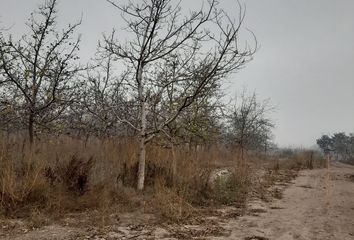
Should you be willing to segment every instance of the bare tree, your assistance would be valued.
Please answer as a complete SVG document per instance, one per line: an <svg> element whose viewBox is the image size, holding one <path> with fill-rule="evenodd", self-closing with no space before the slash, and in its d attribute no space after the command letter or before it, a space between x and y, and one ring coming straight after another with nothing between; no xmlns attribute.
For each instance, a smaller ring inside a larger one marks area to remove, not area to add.
<svg viewBox="0 0 354 240"><path fill-rule="evenodd" d="M182 10L179 3L175 4L173 0L161 0L129 1L124 5L120 5L112 0L107 0L120 11L127 26L126 31L131 34L131 38L122 44L116 39L114 34L105 37L105 50L113 54L122 63L126 66L128 74L125 82L129 89L131 96L135 98L139 108L138 124L126 123L138 132L139 143L139 164L137 188L141 191L144 187L145 175L145 153L146 145L158 134L165 131L166 127L177 119L181 113L193 103L200 96L205 94L216 86L222 79L240 68L251 59L256 47L252 49L247 45L241 50L238 42L241 25L244 19L245 13L241 6L236 20L232 19L226 12L219 8L218 2L214 0L207 1L206 8L192 13L188 16L182 17ZM165 109L166 99L171 99L174 108Z"/></svg>
<svg viewBox="0 0 354 240"><path fill-rule="evenodd" d="M34 142L34 136L35 126L45 127L59 117L64 112L74 96L70 91L75 88L74 76L78 72L79 68L74 64L74 60L78 59L77 52L79 48L80 37L74 39L72 35L81 22L70 25L64 30L60 32L56 30L57 10L57 0L48 0L38 7L38 12L33 12L27 24L31 31L16 42L11 35L6 39L3 37L0 42L0 70L10 90L14 91L13 96L17 96L16 101L22 107L28 132L30 144Z"/></svg>
<svg viewBox="0 0 354 240"><path fill-rule="evenodd" d="M125 76L116 77L114 73L115 71L114 66L112 66L112 54L107 54L109 55L98 59L95 68L89 69L84 77L86 83L82 91L81 104L81 109L86 113L86 124L91 130L90 131L94 130L99 135L113 134L116 135L128 135L131 129L126 127L126 123L135 123L137 117L136 110L134 110L135 103L128 100L125 86L121 83L125 80Z"/></svg>
<svg viewBox="0 0 354 240"><path fill-rule="evenodd" d="M216 141L220 132L221 124L223 102L221 101L222 95L220 90L216 86L213 90L195 99L195 101L187 108L183 111L175 121L167 126L165 131L173 138L176 144L188 145L192 149L204 145L204 146ZM165 108L172 112L175 104L172 101L169 107L167 103Z"/></svg>
<svg viewBox="0 0 354 240"><path fill-rule="evenodd" d="M228 115L229 127L229 132L232 143L236 143L236 144L240 149L240 157L243 163L244 159L244 154L246 150L251 149L262 149L266 147L271 137L271 131L274 126L272 122L267 115L272 108L269 104L268 100L261 102L257 100L256 93L249 95L245 88L240 95L236 97L235 102L231 109Z"/></svg>

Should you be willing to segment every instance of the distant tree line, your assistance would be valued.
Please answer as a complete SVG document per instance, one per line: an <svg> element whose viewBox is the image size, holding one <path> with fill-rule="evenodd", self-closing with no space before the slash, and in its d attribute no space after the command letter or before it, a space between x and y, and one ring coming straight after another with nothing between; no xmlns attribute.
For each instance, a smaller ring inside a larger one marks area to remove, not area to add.
<svg viewBox="0 0 354 240"><path fill-rule="evenodd" d="M57 134L68 134L79 137L133 137L137 140L139 148L139 164L137 188L144 189L145 153L147 144L159 144L169 147L177 145L186 146L191 149L202 146L207 146L216 142L232 149L240 149L242 159L247 151L266 151L271 144L273 124L268 115L271 108L268 101L259 101L254 94L243 91L232 104L223 104L221 84L223 80L244 67L253 57L257 49L257 41L253 34L254 46L247 44L242 47L239 40L240 30L244 20L245 12L240 5L237 18L230 16L221 8L216 0L207 1L200 10L191 12L188 16L183 16L180 4L171 0L131 1L124 2L106 1L113 7L118 9L126 24L126 39L123 43L114 29L110 35L104 35L98 46L94 61L85 64L79 63L79 50L82 36L75 34L81 23L81 19L61 30L57 30L58 10L58 0L48 0L39 6L38 10L32 13L27 23L28 32L17 40L9 33L11 29L2 28L0 36L0 129L8 134L26 130L30 145L34 144L37 137L44 133Z"/></svg>
<svg viewBox="0 0 354 240"><path fill-rule="evenodd" d="M354 134L351 134L347 135L347 134L343 132L339 132L332 135L323 135L321 138L317 139L317 143L320 148L323 152L324 154L328 154L332 156L335 160L346 162L354 163Z"/></svg>

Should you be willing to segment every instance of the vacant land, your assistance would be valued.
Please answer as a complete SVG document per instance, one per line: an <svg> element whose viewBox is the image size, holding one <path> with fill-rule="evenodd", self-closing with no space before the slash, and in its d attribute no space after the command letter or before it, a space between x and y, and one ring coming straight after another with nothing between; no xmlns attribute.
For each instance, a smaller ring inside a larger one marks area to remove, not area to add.
<svg viewBox="0 0 354 240"><path fill-rule="evenodd" d="M227 207L211 212L206 211L204 217L190 220L186 223L171 223L158 221L152 214L130 213L117 215L113 214L109 215L110 220L116 218L116 223L105 227L99 227L100 221L94 212L75 214L69 215L59 223L42 227L38 226L30 228L19 220L2 220L1 239L221 239L260 240L273 239L285 240L298 239L302 240L314 239L347 240L354 239L354 167L347 165L336 163L331 165L330 169L320 169L300 171L299 176L291 182L279 182L272 186L272 192L279 191L278 198L271 201L261 200L255 196L249 203L245 212L241 213L238 208Z"/></svg>
<svg viewBox="0 0 354 240"><path fill-rule="evenodd" d="M316 239L321 240L325 239L334 240L347 240L354 239L354 183L353 179L354 167L341 164L334 164L330 169L328 178L327 169L301 171L299 176L284 193L284 197L280 200L271 203L263 204L264 213L246 216L226 224L224 227L232 232L226 239L270 239L289 240L296 239L303 240Z"/></svg>

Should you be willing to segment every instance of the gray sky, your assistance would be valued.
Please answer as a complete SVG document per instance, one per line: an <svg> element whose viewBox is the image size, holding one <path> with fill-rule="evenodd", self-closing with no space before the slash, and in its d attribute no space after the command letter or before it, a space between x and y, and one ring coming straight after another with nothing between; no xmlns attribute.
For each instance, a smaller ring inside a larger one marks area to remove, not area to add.
<svg viewBox="0 0 354 240"><path fill-rule="evenodd" d="M247 12L244 26L252 30L256 35L261 46L254 59L241 71L232 77L233 82L230 94L245 85L250 90L256 90L260 98L271 98L272 103L276 106L276 111L273 116L277 126L274 133L276 142L281 146L310 146L315 144L315 139L324 133L330 133L338 131L354 132L354 10L354 0L243 0L247 8ZM75 21L83 15L83 23L79 30L83 35L81 53L84 59L90 58L95 50L97 42L101 37L103 32L110 32L113 26L121 26L120 16L118 11L110 6L105 0L60 0L60 16L59 21L64 24ZM30 12L42 1L36 0L1 0L0 15L2 24L8 26L13 25L11 32L18 34L25 33L24 21L28 18ZM237 9L237 2L233 0L219 0L226 9ZM193 7L197 6L200 1L193 1ZM183 6L188 6L187 0Z"/></svg>

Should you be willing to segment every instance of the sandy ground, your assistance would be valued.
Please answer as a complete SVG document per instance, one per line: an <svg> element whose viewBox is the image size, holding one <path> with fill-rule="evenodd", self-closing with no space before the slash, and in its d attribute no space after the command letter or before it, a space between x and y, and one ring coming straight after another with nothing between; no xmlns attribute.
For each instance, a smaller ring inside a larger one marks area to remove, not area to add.
<svg viewBox="0 0 354 240"><path fill-rule="evenodd" d="M283 198L269 202L256 200L249 203L247 214L240 217L236 214L235 209L229 208L221 209L221 213L214 216L208 216L203 224L181 225L158 225L151 224L117 225L101 233L94 228L84 229L73 227L54 225L29 231L18 232L10 235L0 233L0 239L22 239L26 240L35 239L98 239L102 240L119 239L212 239L255 240L290 240L294 239L303 240L354 240L354 166L335 163L331 165L329 173L326 169L319 169L308 171L301 171L298 177L291 184L276 186L284 189Z"/></svg>
<svg viewBox="0 0 354 240"><path fill-rule="evenodd" d="M254 216L244 216L236 220L229 222L222 227L230 230L231 234L227 237L217 238L212 239L253 239L290 240L294 239L303 240L354 240L354 179L351 177L354 173L354 167L336 163L331 166L329 172L325 169L306 171L301 171L298 178L285 190L282 199L271 203L258 203L259 208L261 213Z"/></svg>

